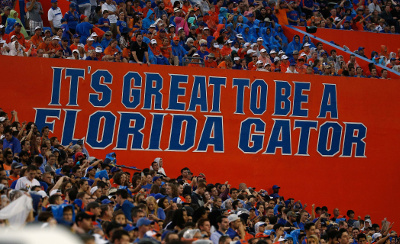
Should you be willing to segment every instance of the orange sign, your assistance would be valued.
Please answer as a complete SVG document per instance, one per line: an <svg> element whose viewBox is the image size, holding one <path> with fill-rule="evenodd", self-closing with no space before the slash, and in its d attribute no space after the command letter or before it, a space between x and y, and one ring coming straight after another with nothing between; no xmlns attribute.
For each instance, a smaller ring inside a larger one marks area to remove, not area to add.
<svg viewBox="0 0 400 244"><path fill-rule="evenodd" d="M91 154L103 159L108 152L116 152L118 164L148 168L155 157L163 157L166 174L177 178L181 168L187 166L196 174L203 172L211 183L228 181L236 187L241 181L250 186L268 190L275 184L281 186L281 194L312 204L329 206L330 213L334 207L339 207L342 215L351 208L359 215L370 214L375 222L379 222L383 217L400 222L400 214L386 206L399 200L399 194L394 189L399 186L397 150L400 146L398 121L400 117L398 110L400 103L397 93L400 87L400 80L383 80L241 71L153 65L149 67L145 65L49 59L9 57L0 57L2 78L2 93L0 104L5 111L17 110L21 121L35 121L38 127L49 126L52 132L64 145L85 137L85 145Z"/></svg>

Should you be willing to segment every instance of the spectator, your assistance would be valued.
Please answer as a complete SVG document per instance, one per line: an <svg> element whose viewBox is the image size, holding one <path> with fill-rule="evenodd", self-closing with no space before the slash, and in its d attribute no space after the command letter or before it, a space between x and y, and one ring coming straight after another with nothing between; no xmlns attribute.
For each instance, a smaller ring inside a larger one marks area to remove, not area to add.
<svg viewBox="0 0 400 244"><path fill-rule="evenodd" d="M29 14L28 16L29 24L29 28L31 32L31 34L35 32L32 31L36 30L36 26L37 27L43 28L43 22L41 16L44 12L43 13L43 8L41 4L41 3L36 0L30 0L30 1L26 3L26 8Z"/></svg>
<svg viewBox="0 0 400 244"><path fill-rule="evenodd" d="M51 29L53 33L57 33L58 29L61 28L61 19L63 18L61 10L58 6L58 0L51 0L51 5L53 6L49 9L48 14L48 19Z"/></svg>

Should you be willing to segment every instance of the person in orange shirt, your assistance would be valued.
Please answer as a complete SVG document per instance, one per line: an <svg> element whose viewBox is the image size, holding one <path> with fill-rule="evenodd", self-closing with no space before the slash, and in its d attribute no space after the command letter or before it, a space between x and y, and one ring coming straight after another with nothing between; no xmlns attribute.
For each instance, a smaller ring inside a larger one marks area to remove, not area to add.
<svg viewBox="0 0 400 244"><path fill-rule="evenodd" d="M86 53L90 51L91 50L95 50L95 46L94 48L92 45L94 41L95 40L91 37L90 36L87 40L85 47L85 51Z"/></svg>
<svg viewBox="0 0 400 244"><path fill-rule="evenodd" d="M226 57L225 56L224 61L221 62L218 66L219 69L232 69L233 65L233 63L230 57Z"/></svg>
<svg viewBox="0 0 400 244"><path fill-rule="evenodd" d="M153 39L152 39L149 46L154 55L156 59L156 64L166 65L170 65L170 63L167 58L163 56L159 44L158 46L157 40Z"/></svg>
<svg viewBox="0 0 400 244"><path fill-rule="evenodd" d="M215 61L219 61L222 58L221 55L218 43L216 41L212 41L214 42L212 43L210 49L208 50L211 55L211 53L213 54L215 59L217 60Z"/></svg>
<svg viewBox="0 0 400 244"><path fill-rule="evenodd" d="M217 68L218 66L217 62L215 60L215 55L212 53L210 53L207 57L207 59L205 61L205 67L210 68Z"/></svg>
<svg viewBox="0 0 400 244"><path fill-rule="evenodd" d="M73 36L73 40L72 40L73 42L70 46L70 48L71 50L78 49L78 45L80 40L80 36L78 34L74 34Z"/></svg>
<svg viewBox="0 0 400 244"><path fill-rule="evenodd" d="M175 58L175 57L178 58L177 56L174 57L172 54L172 47L170 43L168 38L164 38L162 44L162 46L160 46L160 49L163 56L167 58L170 63L174 63L177 67L179 64L179 59L175 62L173 62Z"/></svg>
<svg viewBox="0 0 400 244"><path fill-rule="evenodd" d="M23 34L21 32L21 27L22 27L20 23L17 22L14 26L14 31L10 32L9 35L11 38L14 34L16 36L18 41L21 45L25 47L25 38ZM10 41L9 39L8 44Z"/></svg>
<svg viewBox="0 0 400 244"><path fill-rule="evenodd" d="M158 34L152 38L150 38L150 40L153 39L155 39L160 46L162 46L163 41L166 37L169 41L170 39L167 35L165 29L160 29L162 30L159 30Z"/></svg>
<svg viewBox="0 0 400 244"><path fill-rule="evenodd" d="M146 4L144 8L142 10L143 16L147 16L147 12L150 10L152 10L154 13L154 9L152 8L151 7L151 0L146 0Z"/></svg>
<svg viewBox="0 0 400 244"><path fill-rule="evenodd" d="M59 43L60 39L58 36L54 36L52 39L51 43L50 44L50 50L52 53L56 53L57 51L61 49L61 47Z"/></svg>
<svg viewBox="0 0 400 244"><path fill-rule="evenodd" d="M300 74L306 74L306 71L307 67L305 65L305 59L302 57L301 56L298 60L297 64L296 65L296 71Z"/></svg>
<svg viewBox="0 0 400 244"><path fill-rule="evenodd" d="M41 49L44 50L44 54L49 54L51 49L50 50L51 46L51 37L45 37L44 40L45 41L40 44L39 45L37 49Z"/></svg>
<svg viewBox="0 0 400 244"><path fill-rule="evenodd" d="M287 56L286 55L282 55L280 67L281 72L284 73L286 72L290 65L290 63Z"/></svg>
<svg viewBox="0 0 400 244"><path fill-rule="evenodd" d="M108 56L112 56L117 52L118 52L117 46L118 42L116 39L112 39L114 40L111 40L108 47L104 50L104 54Z"/></svg>
<svg viewBox="0 0 400 244"><path fill-rule="evenodd" d="M257 54L253 52L252 55L252 61L248 63L248 70L256 70L257 68L256 64L258 60Z"/></svg>
<svg viewBox="0 0 400 244"><path fill-rule="evenodd" d="M277 17L278 21L279 24L283 26L284 25L288 25L289 23L288 24L287 12L291 11L293 9L287 3L285 0L278 0L276 4L275 15Z"/></svg>
<svg viewBox="0 0 400 244"><path fill-rule="evenodd" d="M38 25L35 29L35 33L34 34L31 38L30 41L31 39L32 44L36 47L37 47L43 42L42 33L42 28L39 26Z"/></svg>
<svg viewBox="0 0 400 244"><path fill-rule="evenodd" d="M188 64L188 67L201 67L200 62L200 55L198 53L194 53L192 57L195 58L190 61L192 62Z"/></svg>
<svg viewBox="0 0 400 244"><path fill-rule="evenodd" d="M15 162L11 164L11 169L9 179L8 181L10 187L12 183L13 182L19 179L20 177L21 168L24 166L21 163Z"/></svg>
<svg viewBox="0 0 400 244"><path fill-rule="evenodd" d="M224 45L220 52L222 57L225 57L230 55L232 50L231 51L231 47L232 41L231 40L227 40Z"/></svg>

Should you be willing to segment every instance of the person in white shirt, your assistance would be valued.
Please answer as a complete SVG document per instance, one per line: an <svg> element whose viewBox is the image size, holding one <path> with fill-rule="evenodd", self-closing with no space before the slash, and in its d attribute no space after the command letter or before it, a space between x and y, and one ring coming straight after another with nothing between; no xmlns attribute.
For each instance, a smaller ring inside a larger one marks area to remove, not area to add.
<svg viewBox="0 0 400 244"><path fill-rule="evenodd" d="M24 177L19 178L15 186L15 190L25 189L29 191L33 186L40 186L40 185L39 181L35 179L38 168L34 165L29 165L31 166L28 166Z"/></svg>
<svg viewBox="0 0 400 244"><path fill-rule="evenodd" d="M110 22L110 30L113 34L115 37L117 33L117 26L116 24L118 19L116 13L116 5L114 1L110 0L106 0L106 1L102 6L101 10L102 14L106 9L108 12L108 18Z"/></svg>
<svg viewBox="0 0 400 244"><path fill-rule="evenodd" d="M58 1L56 0L51 0L52 7L49 9L48 14L48 20L50 24L53 34L56 34L58 28L61 28L61 20L63 17L61 10L58 6Z"/></svg>
<svg viewBox="0 0 400 244"><path fill-rule="evenodd" d="M298 73L295 68L296 64L295 62L290 62L290 66L289 67L285 73Z"/></svg>

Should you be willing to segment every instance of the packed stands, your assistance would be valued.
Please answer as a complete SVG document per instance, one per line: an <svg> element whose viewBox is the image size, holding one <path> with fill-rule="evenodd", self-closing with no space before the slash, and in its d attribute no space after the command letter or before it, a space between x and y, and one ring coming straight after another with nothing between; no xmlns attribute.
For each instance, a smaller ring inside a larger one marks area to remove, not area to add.
<svg viewBox="0 0 400 244"><path fill-rule="evenodd" d="M286 25L302 28L332 29L341 30L341 35L345 35L346 31L381 33L392 35L399 33L400 5L397 1L347 1L335 2L307 0L299 1L254 1L250 0L228 1L202 1L198 0L182 1L129 1L121 0L113 1L79 0L66 4L66 0L59 0L70 9L63 13L57 0L52 0L48 11L38 0L29 0L24 7L18 6L25 12L22 20L18 18L18 12L14 10L17 1L3 0L0 6L2 13L0 29L0 46L2 55L105 61L187 66L288 73L313 74L337 76L380 78L386 79L391 77L391 71L398 72L399 62L399 51L390 49L383 43L371 52L366 53L360 44L349 57L337 54L337 50L327 51L321 42L313 40L310 35L289 36L285 29ZM357 61L361 56L370 60L368 65L359 65Z"/></svg>

